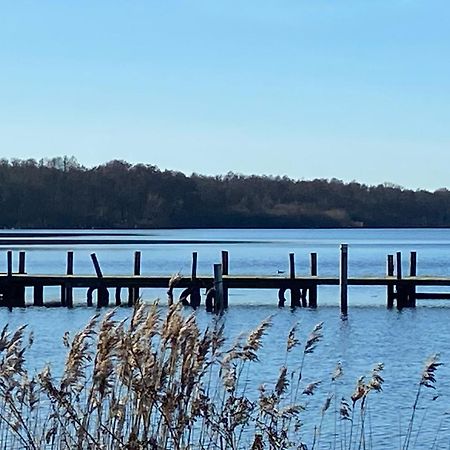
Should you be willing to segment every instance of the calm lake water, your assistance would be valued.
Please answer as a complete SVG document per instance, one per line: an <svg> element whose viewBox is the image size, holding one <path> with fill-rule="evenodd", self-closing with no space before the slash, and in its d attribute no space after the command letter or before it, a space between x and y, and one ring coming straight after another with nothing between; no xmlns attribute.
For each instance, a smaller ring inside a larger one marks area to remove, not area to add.
<svg viewBox="0 0 450 450"><path fill-rule="evenodd" d="M353 288L349 290L349 319L343 322L339 317L338 288L319 288L317 310L303 310L277 309L277 291L258 291L234 290L230 292L230 308L223 318L229 338L249 330L269 315L273 316L273 327L264 342L261 358L249 376L252 386L275 381L280 366L285 362L285 341L290 328L298 322L302 341L316 323L324 321L324 338L312 355L308 355L304 372L304 383L322 380L316 396L303 399L312 407L322 404L330 389L329 379L338 361L343 363L344 376L340 382L336 398L351 396L359 375L369 375L374 363L385 363L383 392L374 394L370 407L370 425L372 429L372 448L399 449L401 433L405 433L424 362L432 353L439 353L442 364L437 373L437 391L427 390L419 406L415 430L410 448L450 448L450 421L446 415L450 408L450 302L421 300L415 310L386 311L385 288ZM349 276L385 274L386 254L402 250L406 272L409 251L415 250L418 254L418 275L450 275L450 230L421 230L177 230L125 231L98 237L95 232L86 232L79 236L63 235L62 239L80 240L84 243L55 243L57 238L40 236L36 229L37 245L30 236L27 245L12 242L25 237L18 232L0 234L0 240L9 238L1 250L27 250L27 273L65 273L66 250L73 250L75 255L75 274L94 274L89 254L96 251L104 274L132 274L134 250L142 250L142 274L166 275L178 272L189 275L192 251L198 251L199 274L211 274L213 263L219 262L221 249L230 251L230 273L235 274L275 275L288 269L288 252L296 252L297 274L307 274L309 270L309 252L318 252L319 275L338 275L339 243L349 243ZM75 290L75 301L81 305L70 311L62 308L28 308L21 310L0 310L0 324L8 323L13 327L26 323L35 334L35 342L29 353L30 365L37 369L50 362L56 374L64 362L63 333L81 328L95 311L83 306L86 292ZM321 448L332 448L332 441L326 437L335 425L332 411L325 425ZM165 305L165 290L143 290L144 300L150 302L158 296ZM212 317L201 309L196 314L202 328L211 323ZM58 299L59 289L48 289L44 292L47 300ZM316 425L305 416L305 431ZM294 355L288 362L292 368L300 363ZM129 311L123 307L117 314L122 317L129 315ZM6 255L0 265L0 271L5 271ZM121 243L106 243L112 239ZM31 303L31 291L26 295Z"/></svg>

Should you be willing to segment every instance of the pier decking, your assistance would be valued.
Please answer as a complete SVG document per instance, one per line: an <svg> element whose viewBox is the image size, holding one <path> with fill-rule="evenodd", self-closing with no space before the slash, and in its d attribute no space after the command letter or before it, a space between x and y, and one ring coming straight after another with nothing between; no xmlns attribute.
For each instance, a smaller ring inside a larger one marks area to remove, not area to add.
<svg viewBox="0 0 450 450"><path fill-rule="evenodd" d="M25 252L19 252L18 272L12 272L12 251L7 251L7 273L0 273L0 306L10 307L25 307L25 288L33 288L33 306L46 306L43 291L46 286L56 286L61 287L60 306L73 307L73 288L87 289L86 301L88 306L93 306L93 292L97 291L97 306L122 305L122 289L129 290L126 305L132 306L139 297L140 288L161 288L168 289L168 298L173 300L173 289L178 288L184 289L179 299L185 304L197 308L201 303L200 289L205 289L207 311L220 312L228 307L228 292L232 289L269 289L278 290L278 306L283 307L288 300L291 307L303 307L316 308L318 304L317 292L319 286L340 286L340 309L343 316L348 314L348 303L347 299L349 286L380 286L386 288L387 308L393 308L395 303L398 308L415 307L417 299L450 299L450 277L441 277L417 276L417 254L411 251L408 276L402 276L402 256L400 252L395 255L388 255L386 275L373 277L348 277L348 247L345 243L341 246L340 275L336 277L322 276L318 275L317 254L312 252L310 259L310 276L295 276L295 254L289 254L289 273L285 276L257 276L229 275L229 253L223 250L221 264L215 264L212 276L197 276L197 252L192 253L192 270L189 277L158 276L141 275L141 252L135 252L133 275L103 275L96 254L90 254L96 275L77 275L73 273L73 252L67 252L66 275L42 274L27 274L25 268ZM449 288L443 292L416 292L417 287ZM111 289L115 289L115 301L109 299Z"/></svg>

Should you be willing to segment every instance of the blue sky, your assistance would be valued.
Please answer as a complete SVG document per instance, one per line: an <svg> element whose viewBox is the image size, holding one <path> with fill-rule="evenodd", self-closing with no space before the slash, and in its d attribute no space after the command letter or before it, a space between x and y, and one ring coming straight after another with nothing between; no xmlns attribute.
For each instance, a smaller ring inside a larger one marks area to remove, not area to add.
<svg viewBox="0 0 450 450"><path fill-rule="evenodd" d="M219 174L228 172L285 175L295 178L336 178L374 184L390 182L413 188L433 189L450 186L450 2L429 0L281 0L103 1L18 1L0 3L0 157L37 158L70 154L89 167L113 159L148 163L189 173Z"/></svg>

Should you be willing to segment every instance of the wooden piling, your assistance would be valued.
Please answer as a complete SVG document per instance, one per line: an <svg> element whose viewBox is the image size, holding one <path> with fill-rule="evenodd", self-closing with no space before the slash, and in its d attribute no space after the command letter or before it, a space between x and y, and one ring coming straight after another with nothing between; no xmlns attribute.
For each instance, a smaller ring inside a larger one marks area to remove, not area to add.
<svg viewBox="0 0 450 450"><path fill-rule="evenodd" d="M416 277L417 275L417 254L415 251L411 251L410 254L410 277Z"/></svg>
<svg viewBox="0 0 450 450"><path fill-rule="evenodd" d="M25 307L25 284L18 284L13 288L15 300L14 301L17 306L21 307ZM19 251L18 274L26 274L25 260L26 256L25 251Z"/></svg>
<svg viewBox="0 0 450 450"><path fill-rule="evenodd" d="M97 293L97 307L105 307L109 305L109 292L107 288L101 285L99 285ZM95 253L91 253L91 257L97 277L102 280L103 276L99 262ZM89 300L89 290L88 292L88 302ZM91 303L92 301L92 291L91 293Z"/></svg>
<svg viewBox="0 0 450 450"><path fill-rule="evenodd" d="M97 257L95 253L93 253L90 255L93 263L97 278L103 278L103 275L98 261Z"/></svg>
<svg viewBox="0 0 450 450"><path fill-rule="evenodd" d="M392 284L388 284L387 287L387 307L388 309L392 309L394 305L394 285ZM387 255L387 260L386 273L388 277L393 277L394 275L394 257L392 254L388 254L390 255Z"/></svg>
<svg viewBox="0 0 450 450"><path fill-rule="evenodd" d="M66 282L61 285L61 306L66 306L70 308L74 307L73 306L73 292L72 288L70 284ZM66 275L73 275L73 252L68 250L66 258Z"/></svg>
<svg viewBox="0 0 450 450"><path fill-rule="evenodd" d="M66 273L68 275L73 275L74 273L74 255L73 251L68 251L67 254Z"/></svg>
<svg viewBox="0 0 450 450"><path fill-rule="evenodd" d="M115 294L115 302L116 306L121 306L121 287L116 287Z"/></svg>
<svg viewBox="0 0 450 450"><path fill-rule="evenodd" d="M291 308L300 307L301 305L301 293L299 289L297 288L292 287L290 288L291 294ZM293 253L289 253L289 279L294 280L296 276L295 267L295 254Z"/></svg>
<svg viewBox="0 0 450 450"><path fill-rule="evenodd" d="M317 285L315 282L309 289L309 307L312 308L317 308ZM316 277L318 273L317 262L317 253L311 253L310 256L310 274L312 277Z"/></svg>
<svg viewBox="0 0 450 450"><path fill-rule="evenodd" d="M415 307L416 305L416 286L414 283L410 283L408 287L408 291L407 304L408 307ZM417 275L417 254L415 251L411 251L410 254L410 277L416 277Z"/></svg>
<svg viewBox="0 0 450 450"><path fill-rule="evenodd" d="M347 317L348 313L348 244L341 244L340 251L340 275L339 279L340 291L340 308L342 317Z"/></svg>
<svg viewBox="0 0 450 450"><path fill-rule="evenodd" d="M38 285L34 285L33 292L34 296L33 297L33 302L34 306L44 306L43 289L43 285L41 284L36 284Z"/></svg>
<svg viewBox="0 0 450 450"><path fill-rule="evenodd" d="M135 287L131 287L128 291L128 306L134 306L137 301L139 298L140 293L139 292L139 288ZM135 251L134 256L134 268L133 275L136 276L140 276L141 274L141 252L139 251Z"/></svg>
<svg viewBox="0 0 450 450"><path fill-rule="evenodd" d="M18 274L24 274L26 273L25 262L26 255L25 251L21 251L20 250L19 255Z"/></svg>
<svg viewBox="0 0 450 450"><path fill-rule="evenodd" d="M193 252L192 254L192 258L191 275L191 279L193 280L197 278L197 270L198 258L198 254L197 252Z"/></svg>
<svg viewBox="0 0 450 450"><path fill-rule="evenodd" d="M201 303L200 284L197 278L197 270L198 256L197 252L193 252L192 255L191 279L190 306L195 309L199 307Z"/></svg>
<svg viewBox="0 0 450 450"><path fill-rule="evenodd" d="M69 309L73 307L73 290L72 286L70 282L66 282L64 286L63 287L65 291L65 299L66 305ZM68 251L67 253L66 270L66 275L71 276L73 276L74 272L74 256L73 251Z"/></svg>
<svg viewBox="0 0 450 450"><path fill-rule="evenodd" d="M221 252L222 260L222 275L228 276L229 274L229 255L228 251L223 251ZM228 308L228 302L229 304L228 298L229 294L227 286L223 286L223 308L226 309Z"/></svg>
<svg viewBox="0 0 450 450"><path fill-rule="evenodd" d="M13 268L13 254L12 250L8 250L7 253L7 273L8 277L12 276Z"/></svg>
<svg viewBox="0 0 450 450"><path fill-rule="evenodd" d="M222 264L214 264L214 281L215 297L214 312L217 314L222 314L224 309L223 298L223 289L222 268Z"/></svg>
<svg viewBox="0 0 450 450"><path fill-rule="evenodd" d="M402 256L401 252L397 252L396 255L396 263L397 275L397 279L400 280L402 279Z"/></svg>
<svg viewBox="0 0 450 450"><path fill-rule="evenodd" d="M402 280L402 254L399 250L396 254L396 267L397 275L396 273L397 279L396 289L397 305L397 309L401 309L407 306L407 293L406 288Z"/></svg>

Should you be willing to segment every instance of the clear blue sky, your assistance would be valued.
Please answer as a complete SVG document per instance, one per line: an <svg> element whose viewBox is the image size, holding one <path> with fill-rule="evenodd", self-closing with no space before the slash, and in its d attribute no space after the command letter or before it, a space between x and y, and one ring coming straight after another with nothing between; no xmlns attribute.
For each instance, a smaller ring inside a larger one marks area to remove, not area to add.
<svg viewBox="0 0 450 450"><path fill-rule="evenodd" d="M229 172L284 175L296 178L336 178L376 184L388 181L412 188L450 188L450 1L426 0L305 0L103 1L20 0L0 3L0 157L37 158L70 154L89 167L113 159L148 163L189 173L219 174Z"/></svg>

